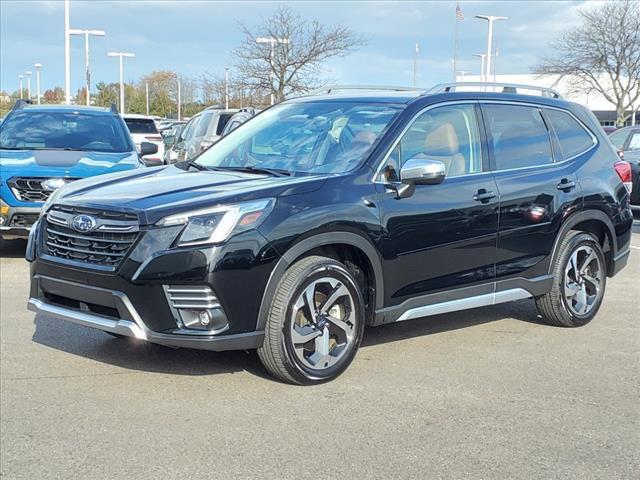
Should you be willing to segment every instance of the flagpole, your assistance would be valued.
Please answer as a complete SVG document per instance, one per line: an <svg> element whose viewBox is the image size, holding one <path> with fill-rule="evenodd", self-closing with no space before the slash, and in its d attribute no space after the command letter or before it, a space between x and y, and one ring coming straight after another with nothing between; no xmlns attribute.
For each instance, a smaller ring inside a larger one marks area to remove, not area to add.
<svg viewBox="0 0 640 480"><path fill-rule="evenodd" d="M459 5L458 3L456 9L456 13L454 16L455 25L454 34L454 45L453 68L453 81L456 82L457 78L456 74L457 70L458 43L458 22L459 24L457 12L458 12Z"/></svg>
<svg viewBox="0 0 640 480"><path fill-rule="evenodd" d="M416 87L417 79L417 58L419 51L419 46L417 42L415 45L415 49L413 67L413 87Z"/></svg>

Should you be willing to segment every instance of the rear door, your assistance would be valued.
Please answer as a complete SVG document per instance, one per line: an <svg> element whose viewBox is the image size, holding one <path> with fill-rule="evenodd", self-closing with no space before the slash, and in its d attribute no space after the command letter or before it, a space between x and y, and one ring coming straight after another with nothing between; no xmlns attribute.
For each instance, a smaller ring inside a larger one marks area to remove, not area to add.
<svg viewBox="0 0 640 480"><path fill-rule="evenodd" d="M564 155L546 112L538 106L525 104L500 102L482 102L482 108L488 140L492 168L500 196L498 245L496 271L498 290L521 287L535 288L521 278L541 277L547 273L548 257L552 249L563 218L570 213L582 207L582 197L576 173L578 163ZM569 142L565 142L565 147L570 154Z"/></svg>

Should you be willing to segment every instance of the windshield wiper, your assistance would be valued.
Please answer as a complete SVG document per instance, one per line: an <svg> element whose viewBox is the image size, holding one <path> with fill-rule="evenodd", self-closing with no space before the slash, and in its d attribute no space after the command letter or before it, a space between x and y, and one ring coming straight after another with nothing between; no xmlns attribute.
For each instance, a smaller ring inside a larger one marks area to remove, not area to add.
<svg viewBox="0 0 640 480"><path fill-rule="evenodd" d="M254 166L217 166L213 167L208 167L209 170L232 171L236 171L244 173L266 174L277 177L282 177L291 176L292 173L290 171L283 169L278 169L266 168Z"/></svg>

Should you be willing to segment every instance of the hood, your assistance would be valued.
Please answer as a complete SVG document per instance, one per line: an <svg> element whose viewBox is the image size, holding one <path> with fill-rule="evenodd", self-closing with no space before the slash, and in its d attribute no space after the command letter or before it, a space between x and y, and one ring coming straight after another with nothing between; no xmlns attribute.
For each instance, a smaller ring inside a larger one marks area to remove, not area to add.
<svg viewBox="0 0 640 480"><path fill-rule="evenodd" d="M71 183L59 191L54 203L67 205L137 213L143 223L152 224L167 215L227 203L232 203L263 198L279 197L303 193L319 189L325 182L327 176L279 177L238 172L185 170L172 165L168 166L140 169L133 172L121 173L91 178Z"/></svg>
<svg viewBox="0 0 640 480"><path fill-rule="evenodd" d="M99 174L128 170L141 166L138 156L135 152L114 153L82 151L52 150L0 150L0 166L3 178L9 178L16 175L25 176L83 178Z"/></svg>

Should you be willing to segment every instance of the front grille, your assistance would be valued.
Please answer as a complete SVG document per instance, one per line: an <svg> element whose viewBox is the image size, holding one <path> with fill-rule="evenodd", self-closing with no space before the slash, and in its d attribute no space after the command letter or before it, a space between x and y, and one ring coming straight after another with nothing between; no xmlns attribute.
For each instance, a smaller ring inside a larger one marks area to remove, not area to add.
<svg viewBox="0 0 640 480"><path fill-rule="evenodd" d="M211 289L207 286L183 286L171 285L166 287L167 294L172 307L178 309L199 309L197 310L220 308L219 301Z"/></svg>
<svg viewBox="0 0 640 480"><path fill-rule="evenodd" d="M139 228L137 216L129 213L113 212L56 205L47 213L44 243L45 250L49 255L67 260L82 262L94 265L114 268L118 266L123 259L128 253L139 234ZM95 223L95 228L87 232L78 231L72 227L74 218L81 214L93 216Z"/></svg>
<svg viewBox="0 0 640 480"><path fill-rule="evenodd" d="M8 182L14 194L18 200L28 202L45 202L54 190L46 190L43 183L51 178L33 177L16 177L18 178L13 178ZM63 179L67 182L75 180L70 178Z"/></svg>
<svg viewBox="0 0 640 480"><path fill-rule="evenodd" d="M31 228L38 219L40 214L14 214L11 220L10 225L12 227L18 227Z"/></svg>

